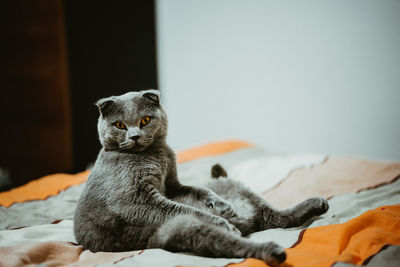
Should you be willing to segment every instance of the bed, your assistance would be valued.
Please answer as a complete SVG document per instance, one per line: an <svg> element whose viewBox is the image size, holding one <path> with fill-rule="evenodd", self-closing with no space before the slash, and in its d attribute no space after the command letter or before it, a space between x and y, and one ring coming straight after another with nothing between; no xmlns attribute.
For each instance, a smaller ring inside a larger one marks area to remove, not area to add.
<svg viewBox="0 0 400 267"><path fill-rule="evenodd" d="M230 140L206 144L178 152L178 174L183 184L202 185L210 180L210 166L219 162L227 171L230 179L237 179L258 193L276 208L288 208L309 197L321 196L329 199L330 208L327 213L309 221L301 227L286 229L271 229L252 234L248 238L259 242L274 241L286 248L287 260L282 266L330 266L341 267L358 265L375 266L400 266L400 178L400 162L381 162L349 157L332 157L327 155L305 154L278 156L269 154L259 147L244 141ZM0 194L0 266L164 266L226 266L233 267L256 266L268 266L258 259L233 259L200 257L189 253L173 253L159 249L152 249L117 253L101 252L93 253L77 245L73 232L73 215L76 204L90 170L75 174L55 174L40 178L22 186Z"/></svg>

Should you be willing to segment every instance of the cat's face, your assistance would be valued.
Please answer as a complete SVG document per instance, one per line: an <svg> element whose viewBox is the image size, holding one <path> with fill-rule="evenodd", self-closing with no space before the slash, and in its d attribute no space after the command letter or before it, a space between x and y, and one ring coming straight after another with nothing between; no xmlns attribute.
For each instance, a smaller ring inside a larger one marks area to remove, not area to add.
<svg viewBox="0 0 400 267"><path fill-rule="evenodd" d="M138 152L143 150L156 141L165 139L167 132L167 120L166 115L160 103L159 96L159 92L155 90L148 90L139 92L132 92L119 96L114 96L100 100L95 104L99 107L100 115L98 125L99 138L101 143L106 150L118 150Z"/></svg>

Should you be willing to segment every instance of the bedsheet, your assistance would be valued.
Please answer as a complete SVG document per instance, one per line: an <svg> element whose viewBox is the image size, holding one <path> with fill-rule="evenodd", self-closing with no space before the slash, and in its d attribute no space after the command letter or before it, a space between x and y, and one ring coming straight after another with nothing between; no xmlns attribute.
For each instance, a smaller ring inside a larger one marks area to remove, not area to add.
<svg viewBox="0 0 400 267"><path fill-rule="evenodd" d="M210 167L217 162L225 167L231 179L239 180L262 195L268 201L278 207L286 208L312 196L329 197L330 210L325 214L311 220L301 227L286 229L274 229L253 233L249 238L259 242L274 241L287 248L288 257L286 266L348 266L342 264L373 264L387 260L387 264L398 263L399 259L393 256L400 245L400 178L400 162L379 162L347 157L331 157L324 155L289 155L283 156L269 155L261 148L246 142L233 140L208 144L183 151L178 153L178 175L183 183L195 185L205 184L210 178ZM83 249L77 244L72 230L74 209L89 172L89 170L75 175L58 174L45 177L8 192L0 193L0 266L22 266L32 264L45 264L49 266L221 266L267 266L264 262L254 259L218 259L201 257L186 253L173 253L159 249L153 249L120 253L93 253Z"/></svg>

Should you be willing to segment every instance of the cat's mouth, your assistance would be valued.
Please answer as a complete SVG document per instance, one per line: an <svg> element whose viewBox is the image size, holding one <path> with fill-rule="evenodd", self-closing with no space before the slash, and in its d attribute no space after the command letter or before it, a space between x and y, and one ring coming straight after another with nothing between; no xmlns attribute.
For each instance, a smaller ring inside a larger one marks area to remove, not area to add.
<svg viewBox="0 0 400 267"><path fill-rule="evenodd" d="M128 150L141 151L145 149L145 146L143 146L136 141L130 140L123 142L119 144L119 148L123 150Z"/></svg>

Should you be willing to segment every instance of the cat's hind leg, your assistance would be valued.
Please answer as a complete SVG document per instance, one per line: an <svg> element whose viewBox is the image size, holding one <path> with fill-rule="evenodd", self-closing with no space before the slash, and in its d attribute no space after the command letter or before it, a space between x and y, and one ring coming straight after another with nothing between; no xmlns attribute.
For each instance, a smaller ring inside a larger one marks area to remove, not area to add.
<svg viewBox="0 0 400 267"><path fill-rule="evenodd" d="M245 235L249 234L252 232L264 230L272 228L286 228L300 226L313 217L323 214L328 210L329 206L327 201L322 198L310 198L290 209L284 210L279 210L272 207L260 196L249 189L241 183L228 178L218 178L226 176L226 171L218 164L212 167L211 172L214 179L209 182L208 187L221 197L233 203L233 207L239 217L228 219L233 224Z"/></svg>
<svg viewBox="0 0 400 267"><path fill-rule="evenodd" d="M262 216L264 225L261 226L266 229L271 228L285 228L294 227L302 225L310 219L316 216L322 215L327 211L329 207L328 203L325 199L321 198L310 198L300 203L294 207L289 209L283 210L278 210L274 209L269 206L265 206L262 210Z"/></svg>
<svg viewBox="0 0 400 267"><path fill-rule="evenodd" d="M198 255L213 257L240 258L254 257L263 260L269 264L275 266L285 261L286 255L283 248L273 242L263 243L257 243L241 237L236 236L220 227L208 224L193 216L189 215L180 215L163 223L150 238L148 242L148 248L160 248L175 252L192 252Z"/></svg>

